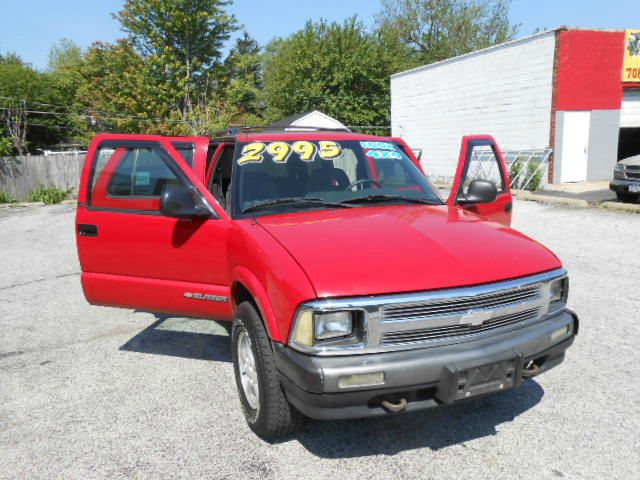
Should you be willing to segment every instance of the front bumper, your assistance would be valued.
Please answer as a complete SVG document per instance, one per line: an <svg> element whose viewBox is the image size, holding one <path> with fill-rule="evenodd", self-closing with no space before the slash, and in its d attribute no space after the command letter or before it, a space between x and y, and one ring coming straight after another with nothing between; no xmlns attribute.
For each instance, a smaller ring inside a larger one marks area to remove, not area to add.
<svg viewBox="0 0 640 480"><path fill-rule="evenodd" d="M522 365L533 361L537 366L536 375L552 368L563 361L565 351L572 343L578 331L579 321L576 314L568 310L563 310L532 325L513 331L490 335L451 345L381 353L326 357L312 356L300 353L282 344L274 343L274 353L282 385L289 401L304 414L312 418L327 420L389 415L389 410L383 407L382 401L391 398L404 398L408 403L404 411L413 411L437 406L456 399L443 391L451 388L451 373L472 366L479 366L519 359L513 365L521 364L510 373L515 375L511 386L519 386L522 381ZM339 387L339 378L350 375L373 373L384 372L385 382L383 386L363 387L348 389ZM552 341L551 334L567 326L569 333Z"/></svg>
<svg viewBox="0 0 640 480"><path fill-rule="evenodd" d="M629 186L634 185L640 185L640 180L632 180L612 179L609 185L611 190L618 193L629 193Z"/></svg>

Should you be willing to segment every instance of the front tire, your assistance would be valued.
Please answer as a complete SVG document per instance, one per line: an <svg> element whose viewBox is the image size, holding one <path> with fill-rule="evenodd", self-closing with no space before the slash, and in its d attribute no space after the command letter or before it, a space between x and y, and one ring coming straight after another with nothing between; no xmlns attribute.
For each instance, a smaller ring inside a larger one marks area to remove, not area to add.
<svg viewBox="0 0 640 480"><path fill-rule="evenodd" d="M622 202L626 203L630 203L637 202L640 195L636 194L632 194L624 192L616 192L617 199Z"/></svg>
<svg viewBox="0 0 640 480"><path fill-rule="evenodd" d="M259 314L250 302L244 302L238 306L232 329L232 354L237 387L244 414L249 427L261 438L268 440L290 433L299 427L302 416L287 400L280 384L269 338Z"/></svg>

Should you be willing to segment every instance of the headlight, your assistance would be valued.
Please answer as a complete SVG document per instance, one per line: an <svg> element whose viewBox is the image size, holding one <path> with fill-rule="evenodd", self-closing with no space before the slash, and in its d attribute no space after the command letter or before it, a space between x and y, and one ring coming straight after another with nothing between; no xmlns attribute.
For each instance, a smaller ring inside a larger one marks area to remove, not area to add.
<svg viewBox="0 0 640 480"><path fill-rule="evenodd" d="M353 346L361 343L363 334L363 312L355 310L333 311L317 311L303 308L298 312L290 339L292 343L305 350L314 349L321 349L324 345L339 346Z"/></svg>
<svg viewBox="0 0 640 480"><path fill-rule="evenodd" d="M567 300L569 283L568 277L563 277L552 281L549 286L550 290L549 292L550 296L550 306L557 305L560 303L564 304Z"/></svg>
<svg viewBox="0 0 640 480"><path fill-rule="evenodd" d="M325 313L318 313L314 314L315 340L323 340L351 335L353 328L352 312L346 311L341 312Z"/></svg>
<svg viewBox="0 0 640 480"><path fill-rule="evenodd" d="M625 168L624 164L618 163L614 168L614 178L617 179L624 179L625 177Z"/></svg>

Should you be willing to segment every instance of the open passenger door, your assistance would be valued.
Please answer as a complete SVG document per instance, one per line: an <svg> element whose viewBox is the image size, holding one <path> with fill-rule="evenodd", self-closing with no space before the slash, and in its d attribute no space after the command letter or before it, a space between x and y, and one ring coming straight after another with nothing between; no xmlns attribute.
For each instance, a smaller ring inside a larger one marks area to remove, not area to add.
<svg viewBox="0 0 640 480"><path fill-rule="evenodd" d="M478 214L488 219L510 227L513 202L507 166L494 139L489 134L463 137L459 161L451 193L447 202L448 206L457 206ZM469 194L469 188L475 180L492 182L495 186L498 193L493 201L482 203L473 201L473 196Z"/></svg>

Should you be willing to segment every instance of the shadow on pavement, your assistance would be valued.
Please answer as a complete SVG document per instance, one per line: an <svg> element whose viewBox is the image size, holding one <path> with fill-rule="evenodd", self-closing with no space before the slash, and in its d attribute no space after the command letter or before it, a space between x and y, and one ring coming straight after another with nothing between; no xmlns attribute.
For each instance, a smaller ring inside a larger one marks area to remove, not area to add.
<svg viewBox="0 0 640 480"><path fill-rule="evenodd" d="M210 328L201 328L197 331L185 329L167 328L165 323L174 317L155 314L157 321L136 335L119 348L121 350L142 353L164 355L185 358L226 362L232 361L229 337L224 332L224 327ZM189 326L191 321L180 318L176 325L184 325ZM200 325L204 322L210 322L212 321L200 321Z"/></svg>
<svg viewBox="0 0 640 480"><path fill-rule="evenodd" d="M536 381L528 380L518 389L450 406L431 409L404 415L347 421L323 422L308 420L304 430L283 440L285 441L297 441L310 452L318 457L335 459L379 455L393 455L400 452L427 447L433 450L438 450L452 445L462 444L470 440L498 434L497 426L512 421L518 416L538 404L544 395L544 390Z"/></svg>
<svg viewBox="0 0 640 480"><path fill-rule="evenodd" d="M334 459L381 455L393 455L404 451L428 447L434 451L471 440L498 434L498 425L510 422L540 402L544 395L544 390L536 381L528 380L518 389L454 405L403 415L344 421L321 422L307 419L304 429L273 443L277 444L297 441L311 453L319 457ZM119 348L120 350L202 360L232 362L230 342L223 326L215 323L156 315L157 321L136 335Z"/></svg>

